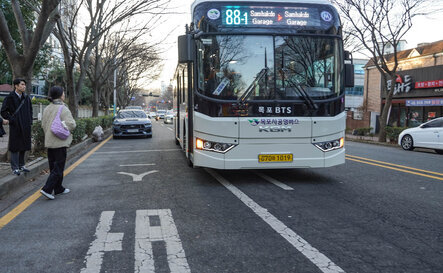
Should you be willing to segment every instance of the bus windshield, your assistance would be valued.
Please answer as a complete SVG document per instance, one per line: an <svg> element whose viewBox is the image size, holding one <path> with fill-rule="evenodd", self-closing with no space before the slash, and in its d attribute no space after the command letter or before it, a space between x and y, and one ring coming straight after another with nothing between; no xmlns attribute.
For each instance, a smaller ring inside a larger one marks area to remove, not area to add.
<svg viewBox="0 0 443 273"><path fill-rule="evenodd" d="M318 100L337 97L342 94L343 90L341 83L341 46L339 38L333 38L301 36L216 35L202 37L197 42L198 88L201 93L212 98L241 101L256 100Z"/></svg>

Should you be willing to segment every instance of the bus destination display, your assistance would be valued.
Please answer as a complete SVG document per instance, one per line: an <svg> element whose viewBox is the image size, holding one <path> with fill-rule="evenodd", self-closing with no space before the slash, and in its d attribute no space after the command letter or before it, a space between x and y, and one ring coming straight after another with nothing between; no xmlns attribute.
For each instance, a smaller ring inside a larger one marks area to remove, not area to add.
<svg viewBox="0 0 443 273"><path fill-rule="evenodd" d="M275 7L253 6L223 6L221 9L221 14L222 24L225 26L247 26L251 27L256 26L283 26L287 27L290 26L307 27L311 26L316 27L320 26L320 17L323 21L328 22L332 21L332 15L327 11L322 11L320 16L317 8L299 7Z"/></svg>

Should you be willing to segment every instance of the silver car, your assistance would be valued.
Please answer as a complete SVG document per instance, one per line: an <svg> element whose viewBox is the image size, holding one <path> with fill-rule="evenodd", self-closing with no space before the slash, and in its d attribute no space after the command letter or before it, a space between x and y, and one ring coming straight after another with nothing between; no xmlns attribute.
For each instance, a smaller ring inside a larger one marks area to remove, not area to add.
<svg viewBox="0 0 443 273"><path fill-rule="evenodd" d="M152 125L150 120L146 114L143 110L131 109L126 109L118 112L117 116L114 118L113 125L113 137L116 138L130 136L137 136L152 137Z"/></svg>
<svg viewBox="0 0 443 273"><path fill-rule="evenodd" d="M166 114L164 118L164 123L167 124L172 124L173 122L173 118L174 118L173 114Z"/></svg>

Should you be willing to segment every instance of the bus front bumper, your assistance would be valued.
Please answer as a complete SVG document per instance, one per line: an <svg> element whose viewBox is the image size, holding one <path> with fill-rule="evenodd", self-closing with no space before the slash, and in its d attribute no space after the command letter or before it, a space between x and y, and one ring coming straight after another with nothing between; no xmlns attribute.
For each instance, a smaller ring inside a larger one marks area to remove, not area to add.
<svg viewBox="0 0 443 273"><path fill-rule="evenodd" d="M218 169L273 169L306 168L320 168L336 166L345 163L345 149L343 148L326 152L322 151L310 143L296 144L269 145L269 147L265 144L251 144L238 146L224 154L201 150L194 150L193 160L194 166ZM283 155L292 154L292 161L288 162L259 162L259 155Z"/></svg>

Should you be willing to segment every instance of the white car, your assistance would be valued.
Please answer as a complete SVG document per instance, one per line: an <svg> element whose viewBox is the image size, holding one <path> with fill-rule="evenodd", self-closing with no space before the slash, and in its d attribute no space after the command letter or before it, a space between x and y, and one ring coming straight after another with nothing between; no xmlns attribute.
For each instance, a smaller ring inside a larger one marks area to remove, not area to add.
<svg viewBox="0 0 443 273"><path fill-rule="evenodd" d="M434 149L438 154L443 154L443 116L424 123L417 127L406 129L401 132L398 139L398 144L405 150L412 150L417 147Z"/></svg>

